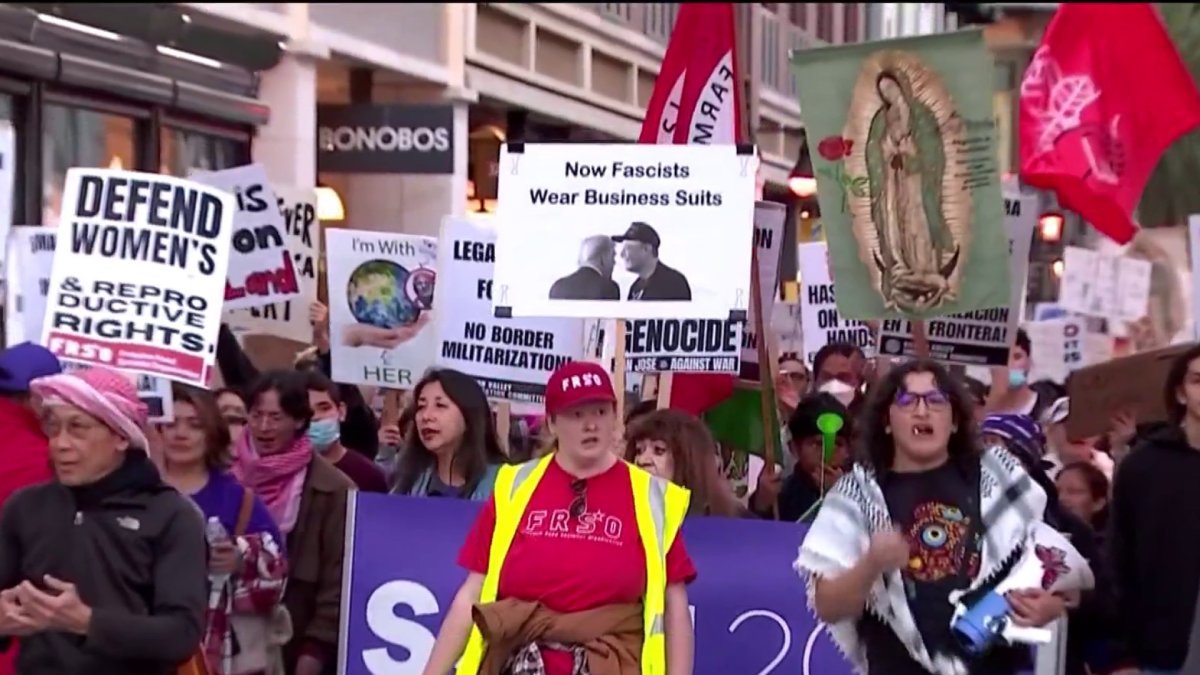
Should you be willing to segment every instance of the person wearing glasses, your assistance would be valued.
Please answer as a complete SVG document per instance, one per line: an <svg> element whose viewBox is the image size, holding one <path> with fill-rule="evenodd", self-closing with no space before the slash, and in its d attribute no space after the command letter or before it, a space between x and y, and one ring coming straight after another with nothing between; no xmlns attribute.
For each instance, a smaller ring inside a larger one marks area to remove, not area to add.
<svg viewBox="0 0 1200 675"><path fill-rule="evenodd" d="M469 573L446 615L424 675L543 672L547 675L570 675L582 671L682 675L693 672L693 633L686 587L697 575L679 532L690 503L689 491L621 460L615 393L607 372L594 363L574 362L563 365L550 376L545 396L546 420L557 440L553 451L536 460L500 468L492 497L484 505L460 552L459 562Z"/></svg>
<svg viewBox="0 0 1200 675"><path fill-rule="evenodd" d="M1010 675L1027 669L1028 649L997 646L977 659L966 655L951 631L955 596L967 607L1005 578L1027 545L1026 531L1044 516L1048 495L1005 448L996 446L983 450L975 427L970 397L942 365L920 358L890 371L872 390L860 418L859 458L827 495L803 543L795 566L808 587L811 609L829 626L832 637L861 673L911 675L966 673ZM1065 612L1064 599L1043 590L1021 589L1007 594L1013 621L1020 626L1045 626Z"/></svg>

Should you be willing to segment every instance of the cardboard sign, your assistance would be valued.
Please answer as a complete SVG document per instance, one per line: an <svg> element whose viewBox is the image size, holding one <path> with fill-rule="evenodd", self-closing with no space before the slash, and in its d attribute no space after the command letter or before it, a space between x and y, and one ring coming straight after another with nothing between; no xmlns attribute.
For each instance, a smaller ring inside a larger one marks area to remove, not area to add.
<svg viewBox="0 0 1200 675"><path fill-rule="evenodd" d="M1071 414L1067 420L1068 435L1073 439L1103 434L1108 430L1112 416L1123 408L1132 411L1139 424L1166 420L1167 416L1163 391L1172 361L1195 345L1185 344L1136 354L1079 369L1070 376L1067 383L1068 392L1071 399Z"/></svg>

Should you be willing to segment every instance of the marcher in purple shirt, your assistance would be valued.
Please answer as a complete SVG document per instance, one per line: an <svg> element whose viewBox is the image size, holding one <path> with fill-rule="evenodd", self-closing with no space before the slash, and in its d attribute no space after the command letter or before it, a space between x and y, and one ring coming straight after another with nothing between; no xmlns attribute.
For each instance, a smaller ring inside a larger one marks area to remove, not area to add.
<svg viewBox="0 0 1200 675"><path fill-rule="evenodd" d="M346 407L341 399L338 386L323 374L314 370L310 370L305 373L313 417L306 432L312 447L355 483L358 489L365 492L387 493L387 486L383 470L368 458L367 454L358 451L352 452L342 442L341 430L346 414Z"/></svg>

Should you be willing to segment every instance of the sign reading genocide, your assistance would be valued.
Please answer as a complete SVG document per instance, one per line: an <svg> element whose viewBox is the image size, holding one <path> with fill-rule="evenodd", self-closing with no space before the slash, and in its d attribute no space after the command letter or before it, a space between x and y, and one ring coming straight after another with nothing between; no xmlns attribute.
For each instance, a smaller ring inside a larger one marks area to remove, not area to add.
<svg viewBox="0 0 1200 675"><path fill-rule="evenodd" d="M324 172L349 173L454 174L454 111L451 105L352 104L347 105L318 105L317 116L318 169Z"/></svg>

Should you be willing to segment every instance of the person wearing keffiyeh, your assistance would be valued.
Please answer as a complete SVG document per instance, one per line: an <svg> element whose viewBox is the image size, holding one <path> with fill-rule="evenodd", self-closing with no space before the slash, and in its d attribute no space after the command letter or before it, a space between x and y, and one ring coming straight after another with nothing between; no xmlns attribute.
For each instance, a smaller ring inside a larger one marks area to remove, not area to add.
<svg viewBox="0 0 1200 675"><path fill-rule="evenodd" d="M950 630L955 601L969 605L1003 580L1024 551L1031 526L1043 518L1047 496L1013 455L1001 447L982 449L975 429L969 397L942 366L920 358L892 370L873 389L861 416L858 456L853 467L828 494L801 547L795 568L806 583L810 607L829 627L831 637L859 672L874 675L1013 675L1028 666L1028 650L998 646L976 660L962 651ZM1008 594L1016 624L1042 627L1062 615L1066 604L1051 593L1030 589Z"/></svg>
<svg viewBox="0 0 1200 675"><path fill-rule="evenodd" d="M261 498L286 540L289 574L283 601L292 620L294 636L283 652L286 671L295 675L321 675L336 672L343 570L346 512L349 492L355 488L353 482L313 450L306 433L313 416L305 374L279 370L262 374L249 393L249 425L237 445L232 472L241 483Z"/></svg>

